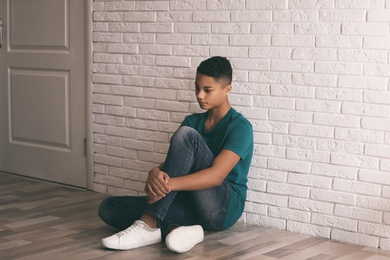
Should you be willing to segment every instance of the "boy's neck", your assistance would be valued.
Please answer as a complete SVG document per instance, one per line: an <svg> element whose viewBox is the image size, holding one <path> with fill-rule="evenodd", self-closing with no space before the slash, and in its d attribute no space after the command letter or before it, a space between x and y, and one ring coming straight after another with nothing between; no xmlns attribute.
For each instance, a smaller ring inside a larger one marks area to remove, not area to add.
<svg viewBox="0 0 390 260"><path fill-rule="evenodd" d="M208 110L207 121L214 125L227 114L231 107L229 103L227 103L219 107L211 109Z"/></svg>

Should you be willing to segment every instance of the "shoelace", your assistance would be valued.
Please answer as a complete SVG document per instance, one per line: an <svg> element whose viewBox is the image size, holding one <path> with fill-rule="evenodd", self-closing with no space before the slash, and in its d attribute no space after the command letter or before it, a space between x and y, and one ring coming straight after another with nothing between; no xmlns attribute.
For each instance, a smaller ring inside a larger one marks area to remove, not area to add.
<svg viewBox="0 0 390 260"><path fill-rule="evenodd" d="M126 236L130 234L134 233L134 231L140 228L141 228L141 224L140 226L139 223L135 223L128 228L116 234L116 235L118 238Z"/></svg>

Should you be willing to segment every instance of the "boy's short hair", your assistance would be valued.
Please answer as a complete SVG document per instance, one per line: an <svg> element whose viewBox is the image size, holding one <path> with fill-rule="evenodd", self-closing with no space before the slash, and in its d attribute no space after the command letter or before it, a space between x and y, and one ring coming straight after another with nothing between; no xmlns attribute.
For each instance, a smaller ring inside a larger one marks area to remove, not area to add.
<svg viewBox="0 0 390 260"><path fill-rule="evenodd" d="M216 82L225 81L226 85L230 85L232 81L232 75L233 71L229 60L225 57L218 56L214 56L201 62L198 67L197 69L197 73L212 77Z"/></svg>

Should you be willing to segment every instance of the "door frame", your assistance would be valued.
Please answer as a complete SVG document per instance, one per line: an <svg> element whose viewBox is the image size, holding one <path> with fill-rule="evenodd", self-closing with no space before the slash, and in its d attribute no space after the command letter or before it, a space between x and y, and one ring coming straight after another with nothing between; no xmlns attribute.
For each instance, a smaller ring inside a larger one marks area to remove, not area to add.
<svg viewBox="0 0 390 260"><path fill-rule="evenodd" d="M92 39L93 27L93 12L92 8L93 0L85 0L85 65L85 71L86 75L85 79L86 103L86 144L87 154L86 152L87 189L94 190L94 178L93 141L93 123L92 100L92 73L93 59L92 61L93 53L93 43Z"/></svg>

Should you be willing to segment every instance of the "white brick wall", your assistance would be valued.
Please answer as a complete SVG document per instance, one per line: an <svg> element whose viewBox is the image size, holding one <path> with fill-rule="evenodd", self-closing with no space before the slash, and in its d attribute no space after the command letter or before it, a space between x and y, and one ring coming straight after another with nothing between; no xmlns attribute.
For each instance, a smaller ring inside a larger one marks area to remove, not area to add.
<svg viewBox="0 0 390 260"><path fill-rule="evenodd" d="M93 0L93 98L95 191L115 195L142 195L147 170L164 160L169 138L186 115L200 111L194 97L193 86L195 69L201 60L218 54L230 58L234 69L234 89L230 99L233 106L250 120L254 128L255 150L249 177L247 202L242 221L373 247L381 247L390 250L390 143L390 0L384 0L180 0L138 1L106 0Z"/></svg>

